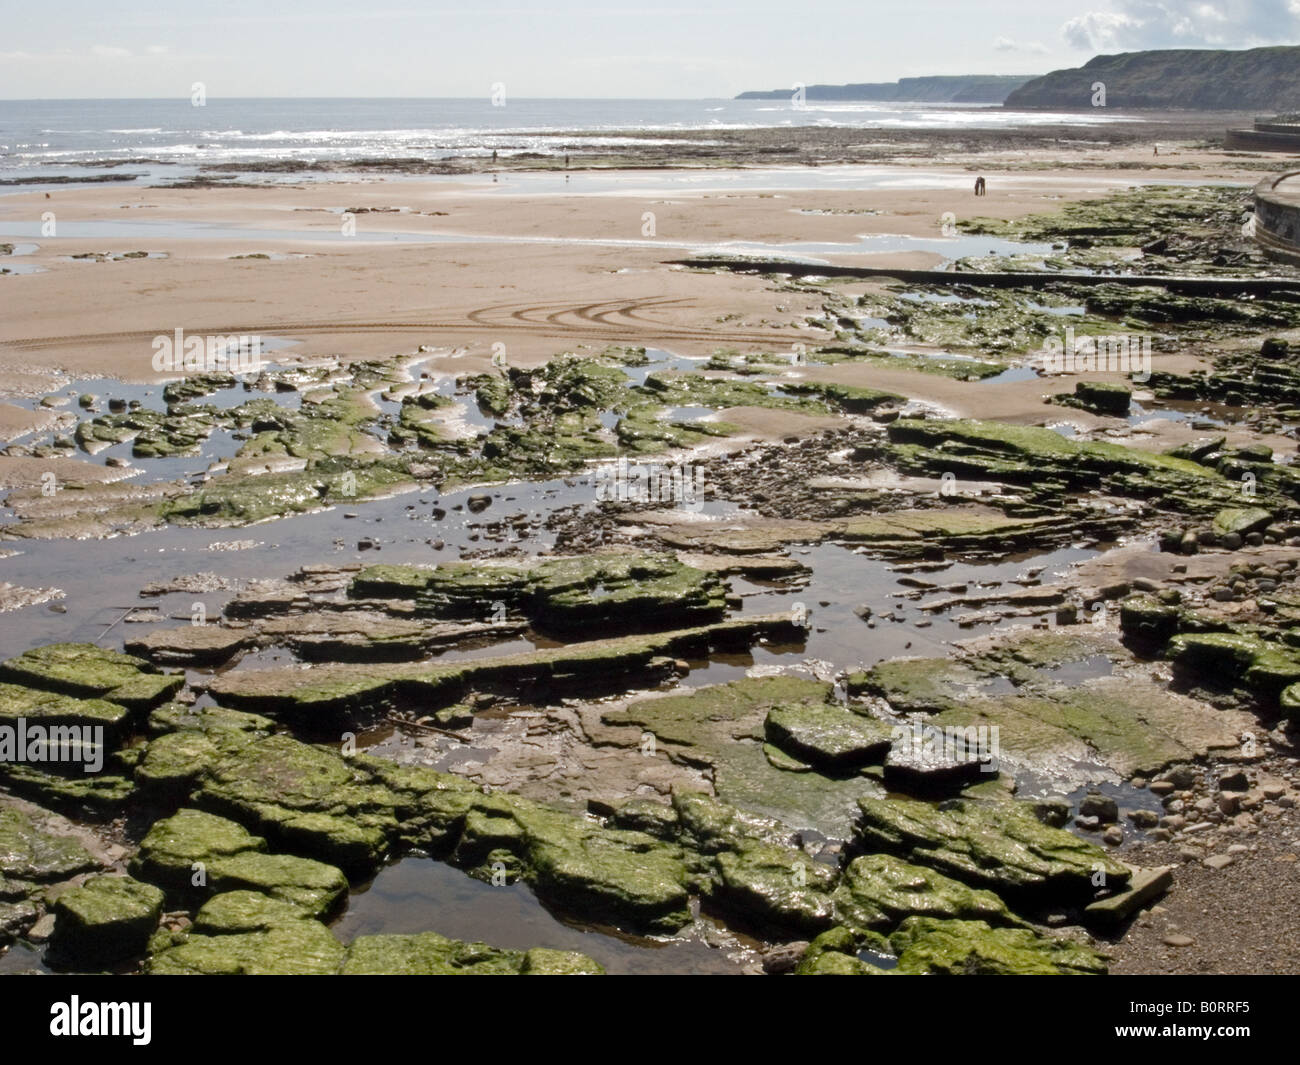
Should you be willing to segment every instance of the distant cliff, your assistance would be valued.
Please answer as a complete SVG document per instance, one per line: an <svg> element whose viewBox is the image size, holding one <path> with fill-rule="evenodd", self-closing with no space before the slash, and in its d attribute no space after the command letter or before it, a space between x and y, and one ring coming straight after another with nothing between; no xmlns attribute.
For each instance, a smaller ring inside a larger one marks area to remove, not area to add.
<svg viewBox="0 0 1300 1065"><path fill-rule="evenodd" d="M1027 82L1006 97L1005 107L1019 109L1091 110L1094 82L1105 84L1105 106L1120 108L1275 111L1300 109L1300 46L1280 46L1237 51L1215 50L1156 50L1095 57L1082 67L1055 71Z"/></svg>
<svg viewBox="0 0 1300 1065"><path fill-rule="evenodd" d="M896 82L838 85L808 85L805 91L806 101L846 101L1001 104L1011 92L1031 80L1030 76L962 75L903 78ZM791 100L793 89L779 89L767 91L750 91L739 94L736 99L768 99Z"/></svg>

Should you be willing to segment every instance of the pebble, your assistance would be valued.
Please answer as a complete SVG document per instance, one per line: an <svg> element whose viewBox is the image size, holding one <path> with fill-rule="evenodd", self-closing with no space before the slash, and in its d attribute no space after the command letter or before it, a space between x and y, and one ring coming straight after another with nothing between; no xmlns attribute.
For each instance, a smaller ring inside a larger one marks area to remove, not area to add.
<svg viewBox="0 0 1300 1065"><path fill-rule="evenodd" d="M1163 937L1163 944L1174 947L1184 947L1193 945L1195 942L1194 938L1183 933L1169 933Z"/></svg>
<svg viewBox="0 0 1300 1065"><path fill-rule="evenodd" d="M1081 816L1088 817L1095 817L1101 824L1108 824L1118 820L1118 807L1115 799L1094 792L1086 795L1080 803L1079 811Z"/></svg>
<svg viewBox="0 0 1300 1065"><path fill-rule="evenodd" d="M1225 868L1233 863L1235 859L1231 854L1217 854L1204 859L1203 864L1208 867L1217 871Z"/></svg>
<svg viewBox="0 0 1300 1065"><path fill-rule="evenodd" d="M1218 783L1221 791L1246 792L1250 786L1248 778L1243 770L1237 769L1226 771L1220 774Z"/></svg>

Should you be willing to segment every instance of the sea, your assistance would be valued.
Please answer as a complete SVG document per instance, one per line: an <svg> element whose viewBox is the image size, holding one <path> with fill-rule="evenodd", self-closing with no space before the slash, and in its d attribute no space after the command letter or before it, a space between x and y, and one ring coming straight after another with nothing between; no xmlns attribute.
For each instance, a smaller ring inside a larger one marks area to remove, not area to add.
<svg viewBox="0 0 1300 1065"><path fill-rule="evenodd" d="M0 192L32 189L54 178L90 179L132 173L131 183L146 185L187 179L205 166L261 168L270 163L297 164L444 159L475 156L562 155L567 151L618 150L664 133L663 144L689 131L695 144L708 144L708 131L805 126L894 129L1011 129L1042 125L1086 125L1126 120L1120 115L1101 113L1016 112L1001 107L867 102L704 99L686 100L463 99L295 98L209 98L196 96L176 99L0 100ZM302 181L300 172L281 176L283 180ZM257 180L277 180L264 171Z"/></svg>

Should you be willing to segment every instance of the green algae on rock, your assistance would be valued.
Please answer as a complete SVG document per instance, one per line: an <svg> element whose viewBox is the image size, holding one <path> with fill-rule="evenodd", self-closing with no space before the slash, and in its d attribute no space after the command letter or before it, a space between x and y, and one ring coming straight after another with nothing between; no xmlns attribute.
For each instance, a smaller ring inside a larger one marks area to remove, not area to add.
<svg viewBox="0 0 1300 1065"><path fill-rule="evenodd" d="M1048 937L1026 928L994 928L980 920L947 920L914 915L906 919L890 938L890 944L898 956L898 973L908 975L933 974L958 975L1104 975L1107 971L1106 958L1090 948L1070 941Z"/></svg>
<svg viewBox="0 0 1300 1065"><path fill-rule="evenodd" d="M362 935L345 948L325 925L306 917L284 903L250 891L232 891L215 896L198 911L192 927L186 932L157 934L146 970L152 974L341 975L597 975L604 971L597 963L578 953L538 948L522 951L452 940L432 932L409 935Z"/></svg>
<svg viewBox="0 0 1300 1065"><path fill-rule="evenodd" d="M50 944L51 956L62 965L94 965L110 963L141 954L158 924L164 899L163 892L156 887L129 877L104 875L93 877L82 885L61 893L51 906L56 918Z"/></svg>
<svg viewBox="0 0 1300 1065"><path fill-rule="evenodd" d="M260 849L229 825L231 820L257 832L290 854L314 855L353 873L369 872L398 846L425 847L486 880L500 870L525 878L545 902L641 929L674 931L689 922L685 869L678 850L642 833L608 828L593 821L512 796L488 794L457 776L362 756L346 758L334 750L304 744L287 736L235 735L201 767L192 802L217 820L187 812L182 822L166 821L141 852L141 871L151 870L168 883L185 876L186 859L212 838L219 854L208 864L209 882L218 887L239 880L294 900L300 909L326 905L338 883L331 868L259 858Z"/></svg>
<svg viewBox="0 0 1300 1065"><path fill-rule="evenodd" d="M710 766L716 795L728 804L802 828L811 828L841 839L850 833L857 810L857 798L884 793L876 781L857 774L831 777L819 772L794 772L774 766L764 751L765 721L773 707L817 707L834 697L831 685L799 677L776 676L749 678L678 694L641 699L624 708L605 711L600 719L609 726L634 726L654 736L657 745L670 758L685 764ZM869 730L872 723L863 718L862 725Z"/></svg>
<svg viewBox="0 0 1300 1065"><path fill-rule="evenodd" d="M350 945L341 971L344 975L601 975L604 971L600 965L580 953L537 948L527 951L508 950L490 947L485 943L456 941L431 932L409 935L373 935L357 937Z"/></svg>
<svg viewBox="0 0 1300 1065"><path fill-rule="evenodd" d="M0 681L51 691L86 699L104 699L134 710L151 708L174 695L185 684L182 676L161 674L147 661L90 644L56 643L27 651L0 664Z"/></svg>
<svg viewBox="0 0 1300 1065"><path fill-rule="evenodd" d="M314 860L291 855L267 853L267 841L252 834L235 822L193 809L182 809L170 818L156 822L143 839L130 868L135 875L162 886L183 898L244 889L257 891L295 906L306 916L321 918L334 911L346 895L348 883L340 869Z"/></svg>
<svg viewBox="0 0 1300 1065"><path fill-rule="evenodd" d="M991 891L976 889L926 867L909 864L891 855L874 854L856 857L847 866L833 897L836 922L857 931L889 932L908 916L916 915L945 919L979 920L993 925L1024 926L1025 922L1013 914L1002 899Z"/></svg>
<svg viewBox="0 0 1300 1065"><path fill-rule="evenodd" d="M795 975L887 975L893 973L893 969L884 969L868 963L858 957L861 937L849 929L837 926L822 933L812 940L795 969Z"/></svg>
<svg viewBox="0 0 1300 1065"><path fill-rule="evenodd" d="M218 700L233 707L271 714L322 719L323 715L374 709L392 701L417 700L430 710L462 702L470 691L507 688L516 694L543 683L551 695L575 691L625 690L631 677L644 678L667 675L673 665L668 656L704 655L717 648L746 647L762 637L802 637L803 631L788 614L748 615L695 627L589 641L511 655L461 660L450 664L389 664L233 671L214 678L207 687Z"/></svg>
<svg viewBox="0 0 1300 1065"><path fill-rule="evenodd" d="M1078 381L1073 393L1061 394L1052 398L1059 404L1086 410L1097 414L1122 416L1128 413L1132 396L1132 389L1120 384L1085 381Z"/></svg>
<svg viewBox="0 0 1300 1065"><path fill-rule="evenodd" d="M911 800L859 799L861 811L858 841L865 850L884 850L977 887L992 889L1005 896L1037 899L1090 898L1101 882L1111 887L1128 881L1130 869L1107 855L1102 849L1065 831L1043 824L1035 814L1033 804L1012 800L984 803L953 799L938 806Z"/></svg>
<svg viewBox="0 0 1300 1065"><path fill-rule="evenodd" d="M36 827L25 813L13 808L0 807L0 879L7 881L54 882L97 868L99 864L76 839L68 836L53 835Z"/></svg>
<svg viewBox="0 0 1300 1065"><path fill-rule="evenodd" d="M642 553L607 553L590 556L488 564L479 561L447 563L433 569L369 568L358 574L348 592L354 597L366 597L381 589L401 595L413 592L419 612L441 618L482 618L494 602L524 614L536 624L562 629L595 628L609 632L645 630L720 620L725 614L726 583L716 572L694 569L671 556Z"/></svg>
<svg viewBox="0 0 1300 1065"><path fill-rule="evenodd" d="M891 726L829 703L802 703L791 705L778 705L769 710L765 722L765 735L772 744L817 766L828 769L842 769L881 760L889 749L892 731Z"/></svg>
<svg viewBox="0 0 1300 1065"><path fill-rule="evenodd" d="M1109 667L1070 685L1060 683L1053 674L1067 663L1114 655L1121 649L1109 638L1064 629L1055 633L1019 635L958 659L898 659L880 663L867 672L850 675L845 684L851 694L868 694L885 699L896 713L927 715L920 730L934 729L969 748L983 735L988 746L996 741L999 764L1010 771L1026 766L1052 770L1067 778L1093 779L1102 766L1119 778L1155 772L1171 764L1198 759L1239 746L1240 716L1215 710L1142 677L1110 675ZM1011 693L997 688L1008 680L1015 686Z"/></svg>
<svg viewBox="0 0 1300 1065"><path fill-rule="evenodd" d="M150 954L145 971L158 975L337 975L344 961L346 950L323 923L304 917L295 906L252 891L234 891L214 896L199 910L190 929L184 932L160 932L150 941Z"/></svg>

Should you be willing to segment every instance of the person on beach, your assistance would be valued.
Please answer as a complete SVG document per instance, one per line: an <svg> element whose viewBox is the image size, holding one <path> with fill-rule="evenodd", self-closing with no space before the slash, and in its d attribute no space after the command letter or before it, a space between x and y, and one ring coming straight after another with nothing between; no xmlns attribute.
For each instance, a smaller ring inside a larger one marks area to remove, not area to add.
<svg viewBox="0 0 1300 1065"><path fill-rule="evenodd" d="M976 180L974 190L974 194L977 196L982 196L986 194L986 185L984 176L979 176Z"/></svg>

